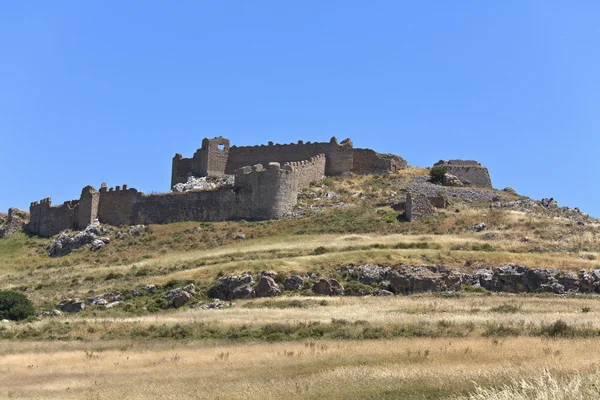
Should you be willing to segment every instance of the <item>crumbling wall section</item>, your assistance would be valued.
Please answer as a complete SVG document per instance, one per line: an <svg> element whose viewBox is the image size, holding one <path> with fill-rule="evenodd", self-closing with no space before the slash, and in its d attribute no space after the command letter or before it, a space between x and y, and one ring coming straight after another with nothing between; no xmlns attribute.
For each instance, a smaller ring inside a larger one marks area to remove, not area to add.
<svg viewBox="0 0 600 400"><path fill-rule="evenodd" d="M487 188L492 188L491 180L488 169L482 166L479 162L472 160L449 160L448 162L441 160L433 166L443 166L448 174L454 175L465 184L475 186Z"/></svg>
<svg viewBox="0 0 600 400"><path fill-rule="evenodd" d="M192 158L185 158L179 153L173 158L171 184L171 188L178 183L185 183L190 175L199 177L212 176L220 176L225 174L226 165L229 157L230 141L222 137L216 137L211 139L207 138L203 139L201 148L196 151Z"/></svg>
<svg viewBox="0 0 600 400"><path fill-rule="evenodd" d="M77 225L78 229L82 229L86 227L98 217L98 211L100 198L100 194L93 186L89 185L82 189L82 191L79 202L78 209L79 207Z"/></svg>
<svg viewBox="0 0 600 400"><path fill-rule="evenodd" d="M252 167L248 166L236 171L234 188L223 188L213 191L193 191L178 193L155 194L149 195L140 194L132 206L131 223L140 224L168 223L186 221L216 221L245 219L252 220L275 219L283 217L297 203L298 183L296 176L302 176L305 181L313 169L317 169L319 165L324 169L324 157L316 157L312 165L306 164L294 171L292 166L286 165L282 167L277 163L271 163L265 168L261 163Z"/></svg>
<svg viewBox="0 0 600 400"><path fill-rule="evenodd" d="M187 182L188 175L193 171L193 158L184 158L181 154L177 153L174 157L172 161L172 169L171 184L171 188L178 183L183 183Z"/></svg>
<svg viewBox="0 0 600 400"><path fill-rule="evenodd" d="M245 166L259 164L268 165L269 162L277 162L281 163L296 162L310 159L320 154L324 154L326 159L325 168L325 175L330 176L343 175L352 172L353 161L352 143L348 138L339 144L334 136L329 142L325 142L315 143L299 141L298 143L284 144L274 144L270 141L268 145L250 146L232 146L229 151L229 156L226 167L225 173L232 174L237 170Z"/></svg>
<svg viewBox="0 0 600 400"><path fill-rule="evenodd" d="M435 210L425 194L421 193L412 193L408 192L406 197L405 210L404 216L407 221L417 220L423 217L430 216L435 214Z"/></svg>
<svg viewBox="0 0 600 400"><path fill-rule="evenodd" d="M28 231L43 237L49 237L67 229L78 229L78 200L67 201L59 206L52 206L52 202L50 198L46 198L30 204L30 221L27 227Z"/></svg>
<svg viewBox="0 0 600 400"><path fill-rule="evenodd" d="M133 207L141 195L136 189L130 188L124 184L122 188L118 186L108 189L104 182L100 189L99 201L97 218L101 222L116 226L132 223Z"/></svg>
<svg viewBox="0 0 600 400"><path fill-rule="evenodd" d="M326 159L324 153L313 157L308 160L286 163L284 166L290 167L293 173L294 184L297 190L308 187L312 183L321 180L325 174Z"/></svg>
<svg viewBox="0 0 600 400"><path fill-rule="evenodd" d="M353 164L352 173L365 175L370 174L378 174L395 171L407 168L408 164L403 158L392 154L381 154L369 149L363 149L355 148L353 151Z"/></svg>

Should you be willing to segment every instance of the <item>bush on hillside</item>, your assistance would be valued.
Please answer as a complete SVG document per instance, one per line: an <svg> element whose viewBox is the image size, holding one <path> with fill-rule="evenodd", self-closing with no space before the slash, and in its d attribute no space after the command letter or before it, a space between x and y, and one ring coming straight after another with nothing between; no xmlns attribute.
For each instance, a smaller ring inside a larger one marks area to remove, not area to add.
<svg viewBox="0 0 600 400"><path fill-rule="evenodd" d="M446 175L446 171L445 167L441 166L435 166L430 169L430 178L431 182L436 183L442 183L445 173Z"/></svg>
<svg viewBox="0 0 600 400"><path fill-rule="evenodd" d="M17 320L22 320L34 315L35 314L35 310L30 300L22 293L11 291L0 291L0 319Z"/></svg>

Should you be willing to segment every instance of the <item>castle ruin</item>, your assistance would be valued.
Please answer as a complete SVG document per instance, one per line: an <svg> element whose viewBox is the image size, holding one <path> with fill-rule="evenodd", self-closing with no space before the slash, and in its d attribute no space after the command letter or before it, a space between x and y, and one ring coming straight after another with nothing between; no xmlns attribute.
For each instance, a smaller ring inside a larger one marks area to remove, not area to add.
<svg viewBox="0 0 600 400"><path fill-rule="evenodd" d="M205 138L200 149L195 152L192 158L184 158L179 153L173 158L171 186L186 182L190 176L203 177L235 176L233 185L223 186L213 190L145 194L125 185L108 188L104 182L98 190L91 186L84 187L79 199L68 201L58 206L52 206L50 197L31 204L28 231L37 235L48 237L67 229L81 230L97 218L102 223L112 225L157 224L186 221L261 220L282 218L296 205L299 191L325 176L341 176L351 174L371 174L397 171L407 167L406 161L395 155L378 153L369 149L355 149L349 138L339 143L336 138L320 143L272 144L257 146L231 146L228 139L218 137L211 139Z"/></svg>

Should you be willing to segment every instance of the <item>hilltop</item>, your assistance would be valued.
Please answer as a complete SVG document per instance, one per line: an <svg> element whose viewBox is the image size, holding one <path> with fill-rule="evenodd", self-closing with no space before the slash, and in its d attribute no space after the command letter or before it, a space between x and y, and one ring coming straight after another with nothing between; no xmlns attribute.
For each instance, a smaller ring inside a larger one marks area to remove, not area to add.
<svg viewBox="0 0 600 400"><path fill-rule="evenodd" d="M469 395L484 387L494 391L521 378L538 379L540 367L548 371L538 391L555 382L570 383L572 369L583 375L582 392L592 390L596 372L591 354L600 332L597 316L597 293L600 286L599 220L574 208L561 207L552 199L533 200L508 188L497 190L488 185L482 167L471 162L462 168L475 168L483 186L444 171L438 182L436 167L452 167L452 160L429 168L408 167L376 173L330 176L298 186L295 201L279 218L258 220L194 221L154 224L114 225L93 221L83 229L66 229L44 238L27 232L27 214L14 209L1 219L4 227L16 227L0 241L0 289L24 293L34 304L38 315L21 322L3 322L0 326L0 355L11 369L0 382L11 395L23 398L152 397L169 385L171 397L193 394L199 398L236 398L239 386L227 380L228 373L235 368L237 379L252 390L244 398L271 398L293 393L299 398L444 398ZM189 178L179 195L237 190L226 177ZM46 355L30 356L43 340ZM130 378L146 383L132 392ZM53 386L45 383L51 374L58 378ZM209 380L195 380L198 370ZM475 370L469 364L474 358L480 364ZM26 388L16 381L31 381ZM327 384L338 389L325 391Z"/></svg>

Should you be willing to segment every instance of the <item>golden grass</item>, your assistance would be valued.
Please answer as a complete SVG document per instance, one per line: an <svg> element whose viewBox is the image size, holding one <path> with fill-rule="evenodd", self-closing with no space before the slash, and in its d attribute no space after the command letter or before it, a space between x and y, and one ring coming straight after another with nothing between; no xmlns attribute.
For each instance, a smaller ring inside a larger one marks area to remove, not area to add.
<svg viewBox="0 0 600 400"><path fill-rule="evenodd" d="M352 342L328 341L273 344L244 344L240 345L188 342L37 343L0 343L0 395L6 398L50 399L54 398L77 399L146 399L151 398L172 399L187 398L210 399L277 399L292 396L299 399L442 398L474 392L475 384L496 387L512 380L537 376L545 370L560 375L593 373L599 367L597 355L600 350L600 340L548 340L521 338L496 341L478 338L463 339L414 339Z"/></svg>

